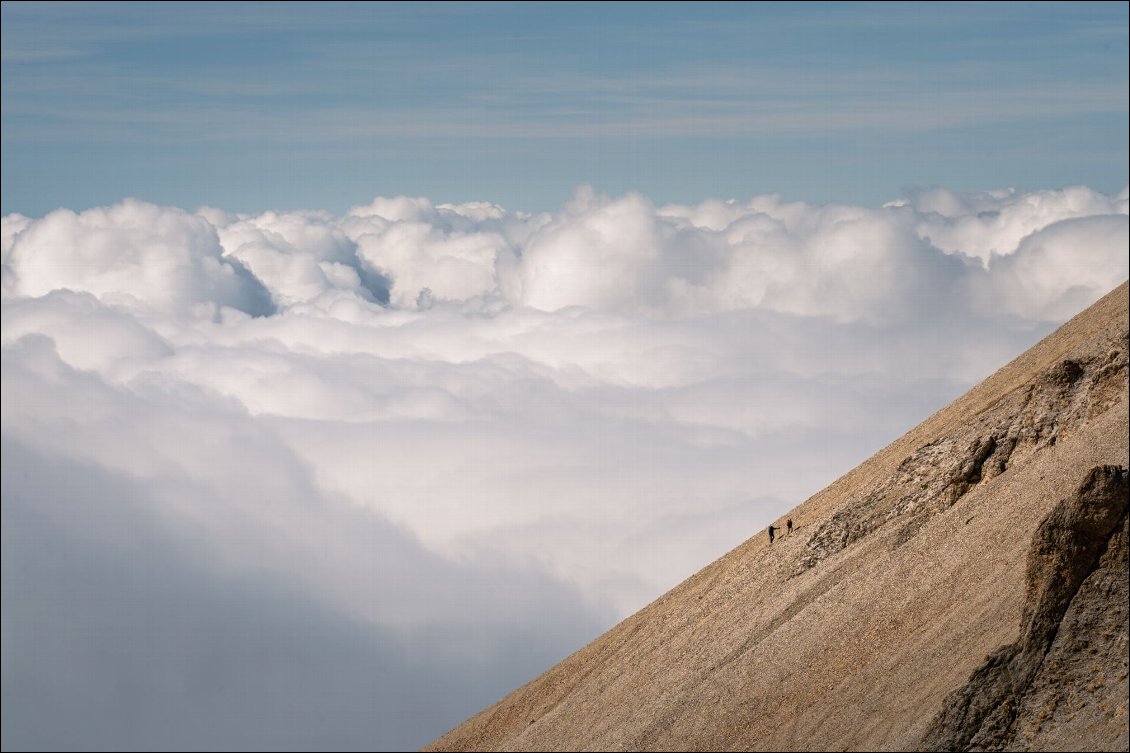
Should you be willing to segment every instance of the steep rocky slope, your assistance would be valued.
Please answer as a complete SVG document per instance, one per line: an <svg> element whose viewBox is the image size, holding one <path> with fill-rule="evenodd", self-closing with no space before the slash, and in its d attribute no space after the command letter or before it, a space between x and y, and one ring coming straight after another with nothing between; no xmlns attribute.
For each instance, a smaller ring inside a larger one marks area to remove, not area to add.
<svg viewBox="0 0 1130 753"><path fill-rule="evenodd" d="M761 532L558 665L433 743L431 749L760 749L1127 749L1127 375L1128 295L1125 283L1020 357L790 513L798 528L772 546Z"/></svg>

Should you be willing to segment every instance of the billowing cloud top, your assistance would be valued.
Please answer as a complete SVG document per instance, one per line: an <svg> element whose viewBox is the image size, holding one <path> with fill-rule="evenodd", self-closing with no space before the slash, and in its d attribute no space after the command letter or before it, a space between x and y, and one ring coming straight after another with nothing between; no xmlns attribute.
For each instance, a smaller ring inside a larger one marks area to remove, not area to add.
<svg viewBox="0 0 1130 753"><path fill-rule="evenodd" d="M1057 321L1125 275L1126 189L1113 197L1078 187L1026 194L1004 191L962 196L940 189L924 190L877 210L851 206L786 203L775 197L657 207L635 193L609 200L583 188L559 213L530 216L483 203L437 206L425 198L379 198L338 218L322 212L267 213L252 217L204 208L193 214L134 201L78 214L63 209L36 220L13 214L3 219L4 300L38 297L58 288L90 293L109 306L170 314L213 314L226 307L257 315L351 299L361 306L379 302L404 311L444 302L483 312L525 308L549 312L575 307L597 312L662 317L754 309L851 321L890 321L926 304Z"/></svg>
<svg viewBox="0 0 1130 753"><path fill-rule="evenodd" d="M192 212L129 200L108 208L3 218L3 746L264 746L419 746L750 535L1127 277L1128 197L1074 188L1034 193L921 191L879 209L784 202L776 196L658 207L635 193L610 199L583 188L561 211L529 216L486 203L436 204L425 198L379 198L339 216L317 211L237 215L208 207Z"/></svg>

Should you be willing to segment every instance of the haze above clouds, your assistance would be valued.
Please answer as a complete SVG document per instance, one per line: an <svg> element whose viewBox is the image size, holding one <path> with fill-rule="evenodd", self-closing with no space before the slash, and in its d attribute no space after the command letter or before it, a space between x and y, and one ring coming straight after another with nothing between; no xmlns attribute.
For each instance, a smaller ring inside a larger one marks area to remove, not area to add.
<svg viewBox="0 0 1130 753"><path fill-rule="evenodd" d="M105 208L3 217L3 746L417 747L537 673L790 509L1128 277L1128 191L1110 195L1078 187L1052 191L961 194L941 189L914 191L880 209L786 202L775 196L659 207L638 193L609 197L584 188L554 213L525 214L488 203L437 204L426 198L380 198L339 215L319 211L234 214L215 207L192 211L129 200Z"/></svg>

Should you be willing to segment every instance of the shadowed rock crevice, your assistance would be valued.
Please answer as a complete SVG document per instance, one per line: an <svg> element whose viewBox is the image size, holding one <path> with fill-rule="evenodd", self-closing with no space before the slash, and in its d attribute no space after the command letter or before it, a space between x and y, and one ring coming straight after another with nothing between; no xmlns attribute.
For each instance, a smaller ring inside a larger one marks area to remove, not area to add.
<svg viewBox="0 0 1130 753"><path fill-rule="evenodd" d="M950 694L922 741L922 749L931 751L1028 749L1044 747L1058 723L1066 725L1079 721L1068 716L1085 709L1089 715L1113 710L1083 701L1110 681L1125 681L1126 626L1127 528L1128 470L1122 466L1100 466L1091 470L1075 495L1060 502L1038 528L1028 554L1026 597L1020 639L993 652L962 687ZM1096 665L1099 670L1079 673L1077 665ZM1106 640L1093 647L1089 637L1100 633ZM1057 708L1065 701L1065 709L1057 715ZM1115 635L1121 625L1122 637Z"/></svg>

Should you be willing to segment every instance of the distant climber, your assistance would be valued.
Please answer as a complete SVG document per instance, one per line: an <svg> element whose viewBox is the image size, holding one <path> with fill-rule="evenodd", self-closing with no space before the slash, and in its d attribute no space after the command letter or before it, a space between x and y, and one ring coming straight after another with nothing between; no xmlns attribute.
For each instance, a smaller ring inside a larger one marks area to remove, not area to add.
<svg viewBox="0 0 1130 753"><path fill-rule="evenodd" d="M793 527L793 522L791 518L789 518L786 523L786 527L787 535L791 535Z"/></svg>
<svg viewBox="0 0 1130 753"><path fill-rule="evenodd" d="M771 524L768 528L768 536L771 545L773 542L775 537L775 533L777 529Z"/></svg>

